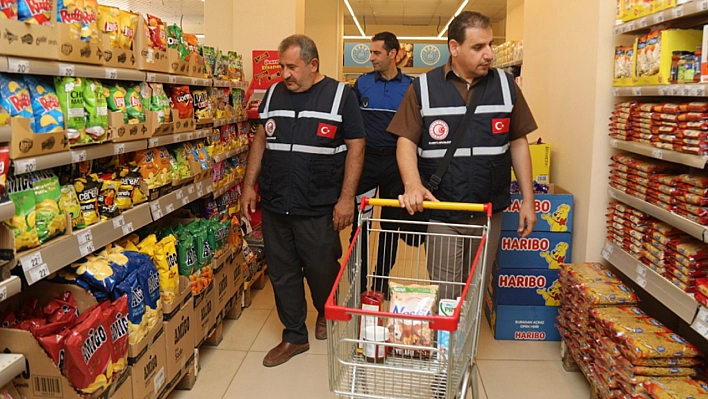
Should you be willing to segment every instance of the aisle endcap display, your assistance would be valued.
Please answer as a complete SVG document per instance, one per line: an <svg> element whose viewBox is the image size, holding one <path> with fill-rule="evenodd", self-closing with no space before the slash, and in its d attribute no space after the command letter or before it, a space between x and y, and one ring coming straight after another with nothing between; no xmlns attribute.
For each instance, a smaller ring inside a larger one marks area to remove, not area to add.
<svg viewBox="0 0 708 399"><path fill-rule="evenodd" d="M655 217L660 220L678 228L688 234L704 242L708 242L708 228L692 221L634 197L611 187L608 190L609 196L613 199L620 201L650 215Z"/></svg>
<svg viewBox="0 0 708 399"><path fill-rule="evenodd" d="M613 29L613 34L616 35L646 31L651 27L655 26L686 17L692 17L704 14L708 11L708 0L697 0L660 11L655 13L641 16L640 18L616 25Z"/></svg>
<svg viewBox="0 0 708 399"><path fill-rule="evenodd" d="M698 302L689 294L685 292L665 278L639 261L623 250L612 243L607 241L602 251L602 257L616 267L616 269L632 280L683 320L689 323L693 322L695 316L699 306Z"/></svg>
<svg viewBox="0 0 708 399"><path fill-rule="evenodd" d="M692 167L702 169L704 168L708 160L708 156L695 155L657 148L651 145L615 139L610 139L610 145L611 147L658 159L681 164Z"/></svg>

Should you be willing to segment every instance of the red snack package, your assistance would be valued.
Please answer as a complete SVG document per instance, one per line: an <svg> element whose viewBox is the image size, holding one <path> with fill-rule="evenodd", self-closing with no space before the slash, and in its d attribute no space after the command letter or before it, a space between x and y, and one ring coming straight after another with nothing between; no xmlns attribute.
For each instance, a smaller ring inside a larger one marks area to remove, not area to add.
<svg viewBox="0 0 708 399"><path fill-rule="evenodd" d="M180 119L186 119L193 118L194 114L193 101L189 86L173 86L171 91L172 107L178 111Z"/></svg>
<svg viewBox="0 0 708 399"><path fill-rule="evenodd" d="M147 19L146 24L148 30L149 46L150 48L166 51L167 49L167 37L166 26L164 22L159 18L150 14L146 14Z"/></svg>
<svg viewBox="0 0 708 399"><path fill-rule="evenodd" d="M14 328L21 330L30 331L31 329L41 327L46 325L47 324L45 319L43 318L37 318L33 319L25 320L14 326Z"/></svg>
<svg viewBox="0 0 708 399"><path fill-rule="evenodd" d="M74 327L65 341L65 354L64 373L75 388L84 393L96 393L105 389L108 385L106 374L112 374L111 365L111 356L112 346L109 328L103 319L103 313L100 307L96 306L82 314L82 321Z"/></svg>
<svg viewBox="0 0 708 399"><path fill-rule="evenodd" d="M54 362L62 371L64 365L65 347L65 338L72 332L68 328L56 334L50 334L45 336L37 337L36 339Z"/></svg>
<svg viewBox="0 0 708 399"><path fill-rule="evenodd" d="M24 304L19 314L21 320L38 319L44 319L45 316L37 298L32 298Z"/></svg>
<svg viewBox="0 0 708 399"><path fill-rule="evenodd" d="M70 291L66 291L58 297L50 301L48 305L44 307L43 312L48 319L49 324L59 321L55 319L62 313L66 313L73 312L75 316L74 318L78 317L77 305Z"/></svg>
<svg viewBox="0 0 708 399"><path fill-rule="evenodd" d="M111 361L112 359L112 370L114 374L119 374L125 370L127 366L127 358L129 345L128 332L128 309L127 296L123 295L114 301L113 303L103 302L108 305L103 308L103 318L107 321L110 331L112 346Z"/></svg>
<svg viewBox="0 0 708 399"><path fill-rule="evenodd" d="M0 319L0 327L5 328L11 328L18 324L18 320L14 312L10 310L8 310L5 314L4 313Z"/></svg>

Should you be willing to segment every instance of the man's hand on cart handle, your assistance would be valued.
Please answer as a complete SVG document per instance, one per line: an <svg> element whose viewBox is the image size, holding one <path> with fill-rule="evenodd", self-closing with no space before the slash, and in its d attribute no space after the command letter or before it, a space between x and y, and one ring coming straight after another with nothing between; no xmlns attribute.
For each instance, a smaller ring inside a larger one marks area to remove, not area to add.
<svg viewBox="0 0 708 399"><path fill-rule="evenodd" d="M353 198L347 200L340 198L334 208L333 215L333 220L334 230L339 231L352 224L353 220L355 207Z"/></svg>
<svg viewBox="0 0 708 399"><path fill-rule="evenodd" d="M243 216L250 222L251 221L251 217L250 213L254 213L256 210L257 195L253 187L251 187L244 185L242 190L241 201L241 207Z"/></svg>
<svg viewBox="0 0 708 399"><path fill-rule="evenodd" d="M532 232L537 221L536 215L534 207L534 200L530 201L523 201L520 209L519 216L519 221L518 234L523 238L528 237Z"/></svg>
<svg viewBox="0 0 708 399"><path fill-rule="evenodd" d="M410 215L414 215L415 212L423 212L423 201L430 201L439 202L431 192L422 185L419 181L418 183L406 185L404 194L398 196L401 208L405 208Z"/></svg>

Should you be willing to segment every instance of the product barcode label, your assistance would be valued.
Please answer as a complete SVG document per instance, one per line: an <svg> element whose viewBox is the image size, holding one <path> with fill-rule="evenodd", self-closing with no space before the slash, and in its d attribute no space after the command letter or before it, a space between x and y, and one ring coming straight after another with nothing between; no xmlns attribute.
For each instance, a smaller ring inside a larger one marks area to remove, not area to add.
<svg viewBox="0 0 708 399"><path fill-rule="evenodd" d="M120 155L125 153L125 144L116 144L114 147L114 155Z"/></svg>
<svg viewBox="0 0 708 399"><path fill-rule="evenodd" d="M166 205L165 210L168 214L174 211L174 204L170 203L171 204Z"/></svg>
<svg viewBox="0 0 708 399"><path fill-rule="evenodd" d="M682 4L681 6L677 6L672 9L672 14L673 18L678 18L683 17L685 13L684 11L684 7Z"/></svg>
<svg viewBox="0 0 708 399"><path fill-rule="evenodd" d="M692 324L691 327L703 337L708 339L708 325L707 325L700 320L696 319Z"/></svg>
<svg viewBox="0 0 708 399"><path fill-rule="evenodd" d="M704 306L700 306L696 319L708 324L708 308L707 310Z"/></svg>
<svg viewBox="0 0 708 399"><path fill-rule="evenodd" d="M59 71L58 75L61 76L75 76L75 65L71 64L66 64L60 63L59 66Z"/></svg>
<svg viewBox="0 0 708 399"><path fill-rule="evenodd" d="M92 241L93 237L92 238L92 233L89 229L89 231L82 232L78 234L77 233L78 245L82 245L90 241Z"/></svg>
<svg viewBox="0 0 708 399"><path fill-rule="evenodd" d="M154 380L154 390L156 394L159 393L165 382L165 374L164 367L160 369L160 371L155 375Z"/></svg>
<svg viewBox="0 0 708 399"><path fill-rule="evenodd" d="M125 225L125 219L123 215L119 216L119 217L112 219L114 229L116 229Z"/></svg>
<svg viewBox="0 0 708 399"><path fill-rule="evenodd" d="M86 150L76 151L72 150L72 163L84 162L87 158L87 154Z"/></svg>
<svg viewBox="0 0 708 399"><path fill-rule="evenodd" d="M29 271L29 276L26 276L29 284L33 284L45 278L50 274L48 266L46 264L42 264L37 267Z"/></svg>
<svg viewBox="0 0 708 399"><path fill-rule="evenodd" d="M29 255L22 257L19 261L22 266L24 272L26 272L38 266L43 263L42 255L40 251L37 251Z"/></svg>
<svg viewBox="0 0 708 399"><path fill-rule="evenodd" d="M13 58L8 58L8 66L9 72L17 73L22 74L28 74L30 71L30 65L28 60L25 60Z"/></svg>
<svg viewBox="0 0 708 399"><path fill-rule="evenodd" d="M14 161L15 171L15 175L20 174L34 172L37 168L37 161L34 157L29 159L22 159Z"/></svg>
<svg viewBox="0 0 708 399"><path fill-rule="evenodd" d="M645 278L641 276L637 276L635 281L640 287L645 288L646 288L647 282L646 278Z"/></svg>
<svg viewBox="0 0 708 399"><path fill-rule="evenodd" d="M110 68L106 68L108 69L105 69L105 78L108 79L118 79L118 73L117 69Z"/></svg>
<svg viewBox="0 0 708 399"><path fill-rule="evenodd" d="M663 159L663 151L660 149L653 149L652 152L652 157L656 158L657 159Z"/></svg>
<svg viewBox="0 0 708 399"><path fill-rule="evenodd" d="M638 264L636 268L637 273L639 276L646 277L647 273L647 271L646 267L642 264Z"/></svg>
<svg viewBox="0 0 708 399"><path fill-rule="evenodd" d="M91 241L88 242L79 246L80 252L82 256L85 256L95 251L94 243Z"/></svg>
<svg viewBox="0 0 708 399"><path fill-rule="evenodd" d="M132 222L127 224L126 224L123 226L122 227L123 235L127 235L133 232L134 231Z"/></svg>
<svg viewBox="0 0 708 399"><path fill-rule="evenodd" d="M48 397L63 397L62 390L62 386L59 378L48 377L40 376L34 376L33 381L34 393L39 396Z"/></svg>

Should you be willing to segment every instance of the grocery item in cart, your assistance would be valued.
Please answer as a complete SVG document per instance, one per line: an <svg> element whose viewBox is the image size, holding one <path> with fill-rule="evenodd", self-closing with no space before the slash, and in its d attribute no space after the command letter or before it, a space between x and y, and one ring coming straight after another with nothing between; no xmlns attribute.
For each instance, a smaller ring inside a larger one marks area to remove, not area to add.
<svg viewBox="0 0 708 399"><path fill-rule="evenodd" d="M438 285L430 285L424 286L415 284L407 286L390 281L390 306L389 311L396 314L400 314L402 318L390 318L387 325L390 335L390 342L396 344L411 345L423 348L432 346L433 334L428 322L409 320L405 320L405 315L413 315L432 316L435 307L438 291ZM391 347L391 354L406 357L428 357L431 353L423 349L414 350L401 348Z"/></svg>

